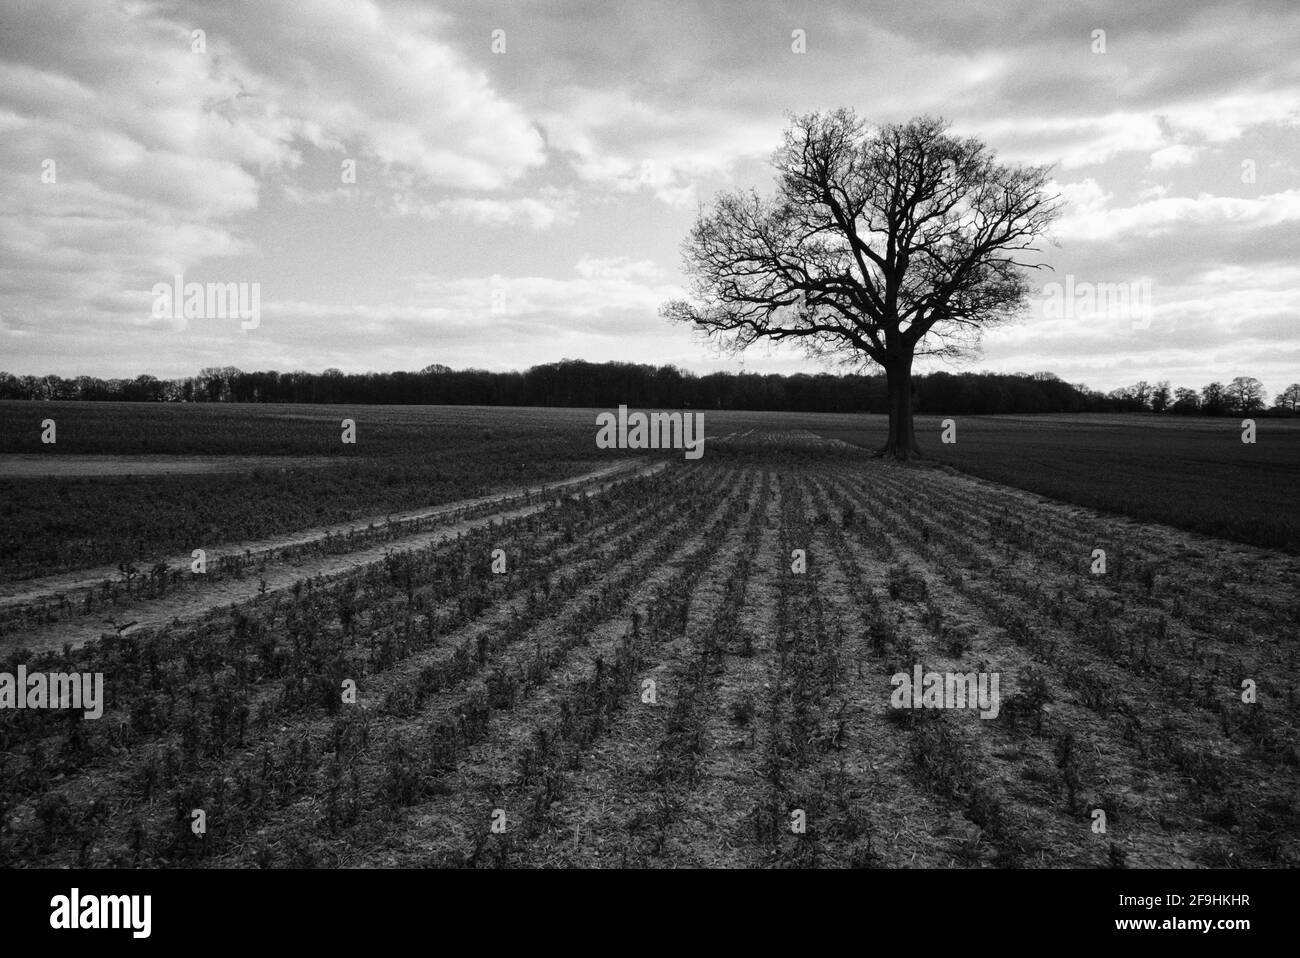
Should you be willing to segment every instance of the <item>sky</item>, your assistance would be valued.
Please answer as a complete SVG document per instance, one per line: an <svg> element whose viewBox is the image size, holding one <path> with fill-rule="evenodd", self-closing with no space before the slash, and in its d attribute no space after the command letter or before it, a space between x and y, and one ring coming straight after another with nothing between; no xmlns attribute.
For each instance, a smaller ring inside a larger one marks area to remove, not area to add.
<svg viewBox="0 0 1300 958"><path fill-rule="evenodd" d="M700 207L722 190L773 191L770 160L792 113L848 107L875 124L934 114L987 143L1004 163L1053 163L1052 186L1065 202L1024 315L986 332L979 355L926 368L1051 372L1104 391L1142 379L1192 386L1252 374L1273 394L1300 378L1300 3L1278 2L995 0L827 0L690 3L529 0L490 2L0 0L0 368L18 374L186 377L209 365L255 370L417 370L431 363L505 371L570 358L675 364L690 371L819 372L797 348L757 346L738 358L659 316L659 306L688 290L680 250ZM246 284L258 292L259 318L166 316L155 299L180 274L186 283ZM1143 310L1089 305L1087 290L1127 290Z"/></svg>

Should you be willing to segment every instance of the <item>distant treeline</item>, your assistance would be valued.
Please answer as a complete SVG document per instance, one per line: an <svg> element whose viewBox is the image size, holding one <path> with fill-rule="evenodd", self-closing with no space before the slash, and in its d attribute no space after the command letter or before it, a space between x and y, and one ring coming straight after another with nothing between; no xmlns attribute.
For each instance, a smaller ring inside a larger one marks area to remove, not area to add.
<svg viewBox="0 0 1300 958"><path fill-rule="evenodd" d="M710 373L702 376L672 367L565 360L516 372L457 370L434 364L418 372L346 374L334 368L319 372L244 372L232 367L204 369L195 377L164 381L145 374L134 379L72 378L0 375L0 399L167 402L410 404L674 408L817 412L888 412L884 375ZM1105 393L1065 382L1052 373L1010 374L935 372L914 377L915 407L917 412L965 414L1141 411L1218 414L1264 411L1263 392L1257 380L1240 376L1227 385L1211 383L1202 390L1169 389L1168 383L1141 384ZM1300 385L1292 385L1277 397L1273 412L1294 414L1300 401Z"/></svg>

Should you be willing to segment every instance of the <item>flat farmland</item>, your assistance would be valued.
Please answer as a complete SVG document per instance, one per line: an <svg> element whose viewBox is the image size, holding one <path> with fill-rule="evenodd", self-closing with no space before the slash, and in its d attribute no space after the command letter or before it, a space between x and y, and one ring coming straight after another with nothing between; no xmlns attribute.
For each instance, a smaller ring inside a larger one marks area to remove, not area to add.
<svg viewBox="0 0 1300 958"><path fill-rule="evenodd" d="M576 410L481 409L472 407L335 406L0 402L0 582L101 565L134 564L146 569L176 553L218 547L324 524L372 521L375 517L561 478L601 465L592 439L591 416ZM42 421L55 420L56 443L42 444ZM343 443L343 419L355 422L355 443Z"/></svg>
<svg viewBox="0 0 1300 958"><path fill-rule="evenodd" d="M344 523L367 525L392 514L563 479L609 463L609 452L594 448L596 410L540 408L0 402L0 583L93 568L133 565L145 572L195 548L231 552L251 541ZM964 417L957 424L957 444L940 444L941 417L918 417L917 429L924 451L939 463L1064 501L1261 546L1300 553L1300 519L1293 500L1300 485L1300 421L1260 420L1256 445L1242 444L1237 421L1126 416L1050 416ZM706 434L712 438L758 431L802 429L871 449L883 442L888 427L884 416L705 411ZM56 422L57 443L41 443L41 423L49 417ZM356 422L356 443L342 442L343 419ZM659 453L628 450L624 456L656 457Z"/></svg>
<svg viewBox="0 0 1300 958"><path fill-rule="evenodd" d="M1091 508L1300 554L1300 512L1295 503L1300 484L1300 420L1257 418L1255 444L1242 443L1241 419L1135 415L1048 415L956 417L956 443L940 443L944 417L928 416L917 418L917 433L924 453L965 472ZM881 446L887 433L886 417L860 417L858 423L813 424L819 434L870 448Z"/></svg>
<svg viewBox="0 0 1300 958"><path fill-rule="evenodd" d="M0 862L43 866L792 867L1293 867L1300 864L1300 706L1296 691L1300 561L1295 555L1058 501L944 466L871 461L859 447L826 436L838 418L708 413L710 441L703 459L594 450L592 411L543 411L522 429L573 437L573 483L450 501L345 541L312 536L229 563L208 585L161 579L35 603L12 594L4 610L0 671L103 673L103 718L53 710L0 711ZM999 678L994 708L898 708L896 677L917 671ZM62 646L52 638L105 618L149 622ZM181 615L149 616L180 593L192 600ZM265 455L329 454L280 442ZM337 426L334 408L311 412Z"/></svg>

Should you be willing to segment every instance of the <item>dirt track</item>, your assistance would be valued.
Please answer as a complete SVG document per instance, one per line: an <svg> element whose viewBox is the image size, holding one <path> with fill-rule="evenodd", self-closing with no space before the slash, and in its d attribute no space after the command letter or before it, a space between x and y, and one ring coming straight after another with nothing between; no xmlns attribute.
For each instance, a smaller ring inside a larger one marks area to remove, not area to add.
<svg viewBox="0 0 1300 958"><path fill-rule="evenodd" d="M284 589L303 579L333 576L383 559L387 553L421 548L501 520L528 515L546 507L550 501L536 499L543 494L582 489L591 494L632 476L651 474L667 467L665 462L642 464L638 459L623 461L555 483L515 489L493 495L445 503L438 506L309 529L279 537L227 545L207 556L208 565L213 568L223 555L266 559L260 574L210 580L201 590L132 602L119 610L115 622L135 624L123 629L123 634L188 619ZM435 529L338 555L277 561L276 551L347 534L353 530L395 522L407 524L495 504L527 500L534 500L529 504L439 526ZM105 566L48 577L0 584L0 610L9 611L63 595L74 596L99 588L104 581L122 577L117 567ZM74 649L113 629L103 614L92 613L39 627L7 631L0 639L0 648L28 647L34 650L57 649L69 643ZM168 566L188 568L192 560L190 553L164 559Z"/></svg>

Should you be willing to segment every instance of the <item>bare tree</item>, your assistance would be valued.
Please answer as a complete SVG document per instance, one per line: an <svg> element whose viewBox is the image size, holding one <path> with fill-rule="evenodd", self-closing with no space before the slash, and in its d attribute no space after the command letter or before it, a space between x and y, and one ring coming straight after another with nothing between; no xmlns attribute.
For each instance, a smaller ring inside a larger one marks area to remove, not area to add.
<svg viewBox="0 0 1300 958"><path fill-rule="evenodd" d="M1262 384L1259 380L1253 377L1244 377L1240 376L1234 378L1224 390L1224 394L1231 410L1235 413L1250 413L1264 408L1265 395Z"/></svg>
<svg viewBox="0 0 1300 958"><path fill-rule="evenodd" d="M1288 410L1294 414L1300 406L1300 383L1293 383L1288 386L1281 392L1277 396L1274 401L1274 407Z"/></svg>
<svg viewBox="0 0 1300 958"><path fill-rule="evenodd" d="M889 437L879 456L918 457L912 414L912 367L915 356L956 355L977 343L981 329L1022 309L1029 287L1024 270L1043 265L1022 261L1060 209L1055 197L1045 195L1049 167L1000 165L981 141L949 136L945 122L927 116L903 124L869 127L850 110L795 117L772 161L779 178L775 196L761 199L755 191L721 194L708 211L702 209L682 251L696 301L678 300L664 305L663 316L692 325L740 352L759 340L798 342L812 357L837 359L855 367L875 363L885 369L889 398Z"/></svg>
<svg viewBox="0 0 1300 958"><path fill-rule="evenodd" d="M1216 381L1205 385L1202 389L1201 409L1208 415L1222 415L1226 410L1226 397L1224 385Z"/></svg>
<svg viewBox="0 0 1300 958"><path fill-rule="evenodd" d="M1154 412L1158 413L1162 413L1166 411L1170 405L1171 395L1170 385L1168 381L1158 381L1152 389L1151 394L1151 407Z"/></svg>
<svg viewBox="0 0 1300 958"><path fill-rule="evenodd" d="M1185 414L1196 412L1200 406L1200 396L1196 390L1188 387L1180 387L1174 390L1174 400L1172 411Z"/></svg>
<svg viewBox="0 0 1300 958"><path fill-rule="evenodd" d="M1148 401L1151 395L1151 387L1145 380L1129 386L1115 388L1108 393L1107 397L1119 405L1123 411L1143 411L1148 409Z"/></svg>

